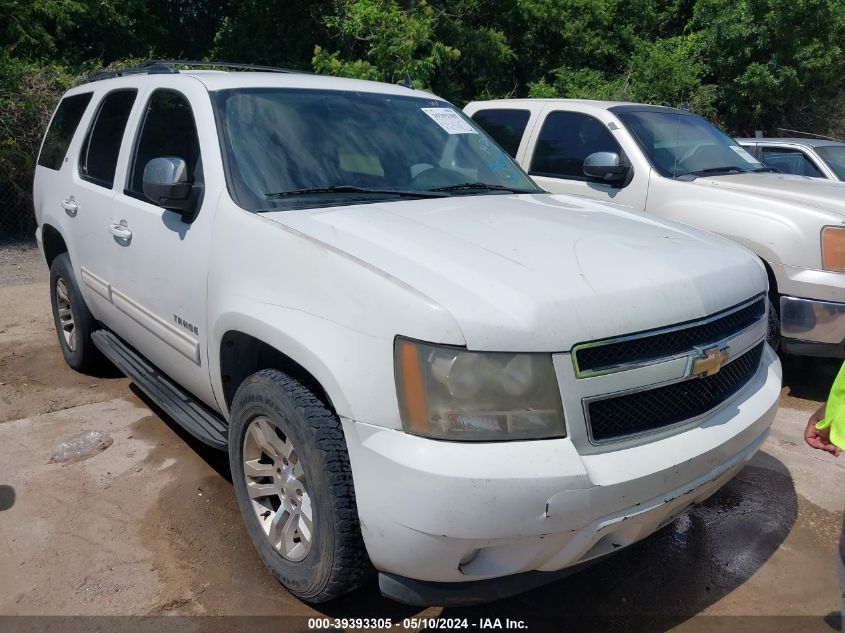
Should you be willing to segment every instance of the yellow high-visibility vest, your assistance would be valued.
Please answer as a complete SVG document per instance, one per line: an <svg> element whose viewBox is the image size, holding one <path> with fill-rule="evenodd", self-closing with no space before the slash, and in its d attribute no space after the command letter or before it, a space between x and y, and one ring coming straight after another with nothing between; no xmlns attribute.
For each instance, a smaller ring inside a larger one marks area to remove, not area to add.
<svg viewBox="0 0 845 633"><path fill-rule="evenodd" d="M839 448L845 450L845 363L843 363L832 386L826 405L824 419L816 424L816 428L820 430L830 427L830 442Z"/></svg>

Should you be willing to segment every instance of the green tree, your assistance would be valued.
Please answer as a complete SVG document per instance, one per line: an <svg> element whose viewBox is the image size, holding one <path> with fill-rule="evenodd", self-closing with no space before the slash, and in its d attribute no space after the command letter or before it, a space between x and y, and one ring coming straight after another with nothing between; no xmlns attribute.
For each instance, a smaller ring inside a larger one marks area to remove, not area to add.
<svg viewBox="0 0 845 633"><path fill-rule="evenodd" d="M211 56L219 60L274 65L299 69L310 69L315 43L322 41L327 37L323 18L333 6L330 0L298 0L294 3L287 0L237 0L227 2L219 13L221 17L215 34Z"/></svg>
<svg viewBox="0 0 845 633"><path fill-rule="evenodd" d="M416 87L429 87L435 72L460 59L460 50L437 40L434 28L442 14L424 0L405 8L393 0L340 0L335 6L335 12L324 17L326 28L334 42L335 50L329 51L320 46L315 47L312 62L315 72L393 82L401 82L407 73Z"/></svg>
<svg viewBox="0 0 845 633"><path fill-rule="evenodd" d="M837 96L841 92L845 66L842 44L845 33L845 2L841 0L698 0L689 29L698 33L702 44L702 57L707 60L706 80L715 86L715 95L721 115L729 129L749 133L755 128L770 129L779 125L824 130L839 104Z"/></svg>

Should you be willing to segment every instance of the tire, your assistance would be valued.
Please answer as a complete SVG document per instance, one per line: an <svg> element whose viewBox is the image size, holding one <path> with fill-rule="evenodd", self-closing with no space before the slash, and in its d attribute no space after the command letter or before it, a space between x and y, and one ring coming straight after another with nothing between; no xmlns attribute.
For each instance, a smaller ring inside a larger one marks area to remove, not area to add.
<svg viewBox="0 0 845 633"><path fill-rule="evenodd" d="M91 334L96 328L96 323L87 306L77 285L68 253L62 253L54 259L50 268L50 291L54 324L65 361L72 368L83 373L91 371L99 365L103 358L91 339Z"/></svg>
<svg viewBox="0 0 845 633"><path fill-rule="evenodd" d="M262 370L247 378L239 387L232 403L229 434L229 457L235 494L248 531L259 554L275 578L290 592L304 601L312 603L326 602L344 594L365 583L373 572L361 535L348 453L339 419L304 385L278 370Z"/></svg>
<svg viewBox="0 0 845 633"><path fill-rule="evenodd" d="M776 352L780 351L781 343L780 321L778 313L771 298L768 298L768 322L767 341L774 351Z"/></svg>

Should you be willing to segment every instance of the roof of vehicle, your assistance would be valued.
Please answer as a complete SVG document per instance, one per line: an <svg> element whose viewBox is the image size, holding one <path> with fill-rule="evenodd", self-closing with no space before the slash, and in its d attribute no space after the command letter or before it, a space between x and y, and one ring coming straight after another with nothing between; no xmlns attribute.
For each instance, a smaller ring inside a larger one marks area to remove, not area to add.
<svg viewBox="0 0 845 633"><path fill-rule="evenodd" d="M755 143L759 142L770 143L777 143L797 145L802 145L810 147L845 145L845 142L826 139L821 139L794 137L767 137L763 138L737 138L736 140L742 143Z"/></svg>
<svg viewBox="0 0 845 633"><path fill-rule="evenodd" d="M394 94L427 98L435 98L431 93L396 84L302 73L242 72L210 71L189 71L181 74L197 78L211 91L249 87L283 87L354 91Z"/></svg>
<svg viewBox="0 0 845 633"><path fill-rule="evenodd" d="M303 72L228 71L214 70L198 70L192 69L175 73L130 73L119 76L108 77L76 86L71 92L83 92L95 86L105 85L112 86L131 86L152 85L161 82L161 77L166 77L170 80L199 81L210 91L214 91L238 88L291 88L332 90L413 96L428 99L440 99L428 92L407 87L403 85L319 75Z"/></svg>
<svg viewBox="0 0 845 633"><path fill-rule="evenodd" d="M472 103L477 104L494 104L502 106L517 107L521 104L532 103L562 104L606 110L615 112L638 111L648 111L671 112L682 114L696 114L687 110L665 106L618 101L556 98L518 98L514 99L501 99L478 101Z"/></svg>

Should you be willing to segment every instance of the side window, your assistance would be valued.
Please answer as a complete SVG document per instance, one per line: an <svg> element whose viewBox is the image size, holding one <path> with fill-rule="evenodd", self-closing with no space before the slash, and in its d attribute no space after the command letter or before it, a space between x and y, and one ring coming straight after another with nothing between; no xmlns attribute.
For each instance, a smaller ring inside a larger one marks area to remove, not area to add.
<svg viewBox="0 0 845 633"><path fill-rule="evenodd" d="M530 111L514 109L490 109L477 112L471 117L511 156L515 158L530 115Z"/></svg>
<svg viewBox="0 0 845 633"><path fill-rule="evenodd" d="M741 147L754 157L759 159L760 157L757 145L748 144L744 144L740 143L740 147Z"/></svg>
<svg viewBox="0 0 845 633"><path fill-rule="evenodd" d="M190 177L195 181L199 179L200 153L197 131L191 108L186 98L179 93L168 90L157 90L150 98L141 123L131 167L126 194L146 200L143 191L143 176L144 168L151 159L162 157L181 157L186 163Z"/></svg>
<svg viewBox="0 0 845 633"><path fill-rule="evenodd" d="M548 115L541 129L530 167L529 174L580 180L587 180L582 171L585 158L593 153L602 151L615 152L623 156L622 150L607 128L594 117L580 113L556 111Z"/></svg>
<svg viewBox="0 0 845 633"><path fill-rule="evenodd" d="M762 147L762 162L768 166L773 167L784 173L814 177L823 178L824 176L806 154L797 149L784 147Z"/></svg>
<svg viewBox="0 0 845 633"><path fill-rule="evenodd" d="M55 170L60 169L74 134L85 111L92 97L92 93L84 93L67 97L63 99L57 109L46 133L38 161L39 165Z"/></svg>
<svg viewBox="0 0 845 633"><path fill-rule="evenodd" d="M79 169L82 178L93 183L110 189L113 185L117 161L125 128L137 94L137 90L120 90L109 93L103 98L80 154Z"/></svg>

